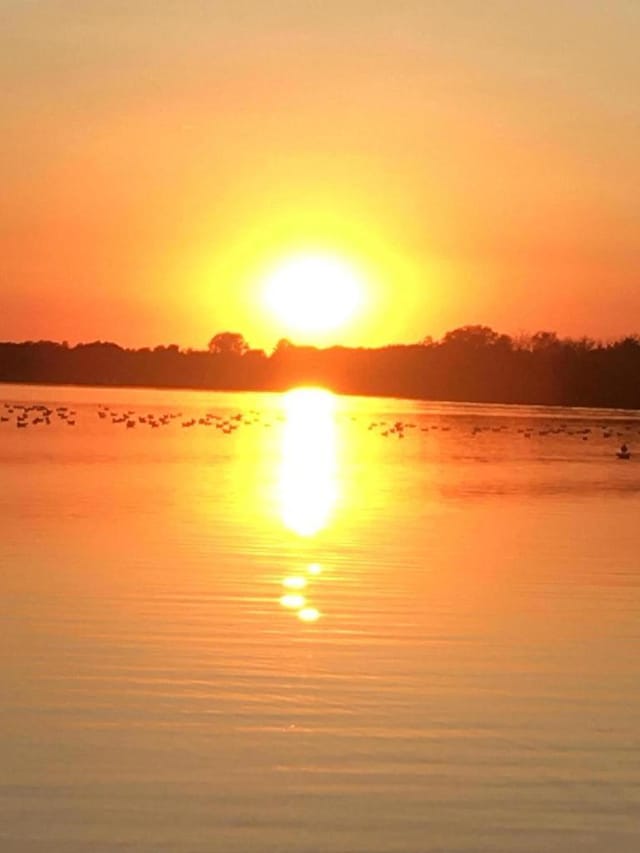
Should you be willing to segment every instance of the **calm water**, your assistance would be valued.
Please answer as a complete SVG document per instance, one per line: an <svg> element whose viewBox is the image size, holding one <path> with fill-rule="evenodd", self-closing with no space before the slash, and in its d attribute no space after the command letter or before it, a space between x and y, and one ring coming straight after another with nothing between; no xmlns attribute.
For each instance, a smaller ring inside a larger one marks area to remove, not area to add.
<svg viewBox="0 0 640 853"><path fill-rule="evenodd" d="M596 851L623 853L640 850L640 422L632 413L534 409L335 398L322 394L264 395L0 386L0 531L3 675L0 696L0 849L5 853L212 853L382 853ZM614 458L623 440L639 452L628 462ZM27 411L4 403L66 408Z"/></svg>

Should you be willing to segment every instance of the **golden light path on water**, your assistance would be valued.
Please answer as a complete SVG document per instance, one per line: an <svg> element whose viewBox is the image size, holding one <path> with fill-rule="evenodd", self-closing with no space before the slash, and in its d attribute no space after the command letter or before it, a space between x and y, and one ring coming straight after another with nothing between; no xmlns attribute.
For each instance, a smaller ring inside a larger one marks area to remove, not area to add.
<svg viewBox="0 0 640 853"><path fill-rule="evenodd" d="M329 524L338 498L337 435L335 416L335 396L328 391L318 388L300 388L288 392L284 399L285 422L283 427L279 483L279 497L282 522L292 534L310 540ZM309 581L323 573L321 565L316 562L306 566L306 575L294 575L283 578L282 585L286 591L279 600L282 606L296 612L302 622L316 622L321 615L317 608L311 606L302 591L307 592Z"/></svg>

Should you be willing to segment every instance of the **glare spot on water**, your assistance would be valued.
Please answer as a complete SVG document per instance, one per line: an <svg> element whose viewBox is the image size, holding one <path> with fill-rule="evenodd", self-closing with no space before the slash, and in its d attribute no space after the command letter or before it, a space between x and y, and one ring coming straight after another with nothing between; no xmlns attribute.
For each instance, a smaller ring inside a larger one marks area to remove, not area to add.
<svg viewBox="0 0 640 853"><path fill-rule="evenodd" d="M320 564L316 563L313 563L309 565L307 570L309 574L318 575L322 573L322 568Z"/></svg>
<svg viewBox="0 0 640 853"><path fill-rule="evenodd" d="M327 390L315 388L300 388L287 393L284 398L285 422L283 431L279 489L282 520L288 529L302 537L311 537L327 527L337 500L338 486L337 463L337 444L335 414L335 397Z"/></svg>
<svg viewBox="0 0 640 853"><path fill-rule="evenodd" d="M298 612L298 618L305 622L313 622L317 621L320 616L319 612L316 608L312 607L305 607Z"/></svg>
<svg viewBox="0 0 640 853"><path fill-rule="evenodd" d="M299 590L305 588L307 582L304 577L296 576L291 576L283 579L282 583L286 588Z"/></svg>
<svg viewBox="0 0 640 853"><path fill-rule="evenodd" d="M283 607L294 609L303 608L306 602L305 596L299 594L291 593L283 595L280 599L280 602Z"/></svg>

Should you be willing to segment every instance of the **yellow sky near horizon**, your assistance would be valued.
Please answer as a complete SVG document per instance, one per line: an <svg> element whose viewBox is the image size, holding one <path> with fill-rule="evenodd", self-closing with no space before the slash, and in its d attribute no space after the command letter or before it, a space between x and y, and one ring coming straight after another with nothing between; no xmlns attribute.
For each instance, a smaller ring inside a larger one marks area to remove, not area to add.
<svg viewBox="0 0 640 853"><path fill-rule="evenodd" d="M215 331L241 330L253 346L270 348L285 331L263 312L258 297L261 275L272 262L304 250L342 255L363 273L371 299L354 322L313 342L375 345L393 341L413 341L467 323L485 323L508 333L548 328L567 334L609 337L633 331L640 313L639 164L640 5L630 0L559 0L555 3L457 0L408 0L394 3L237 0L232 3L197 0L96 0L79 8L68 0L4 2L0 59L7 95L3 108L2 206L0 210L0 339L114 340L130 346L163 343L203 347Z"/></svg>

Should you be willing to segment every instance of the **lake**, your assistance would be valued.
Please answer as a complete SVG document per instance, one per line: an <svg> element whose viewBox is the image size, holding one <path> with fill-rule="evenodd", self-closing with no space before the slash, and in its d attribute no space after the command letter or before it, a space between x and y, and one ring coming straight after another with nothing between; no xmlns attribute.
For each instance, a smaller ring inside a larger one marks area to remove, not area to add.
<svg viewBox="0 0 640 853"><path fill-rule="evenodd" d="M635 853L640 847L640 417L634 412L473 405L336 397L316 389L283 395L11 386L0 386L0 566L3 656L0 701L0 849L5 853L450 853L540 853L544 851ZM631 447L631 460L615 458L622 442Z"/></svg>

